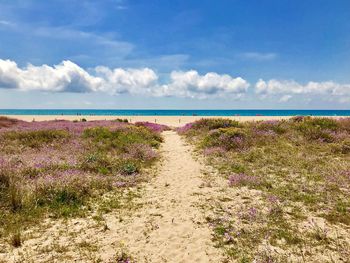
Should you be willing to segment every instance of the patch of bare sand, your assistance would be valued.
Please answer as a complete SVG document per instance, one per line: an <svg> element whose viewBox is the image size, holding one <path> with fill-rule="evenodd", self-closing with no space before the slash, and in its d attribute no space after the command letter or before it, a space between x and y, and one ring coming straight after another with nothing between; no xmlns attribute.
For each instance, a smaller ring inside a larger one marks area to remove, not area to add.
<svg viewBox="0 0 350 263"><path fill-rule="evenodd" d="M91 218L69 220L64 222L57 222L45 231L24 242L22 246L3 258L11 262L17 262L20 258L26 262L115 262L115 255L120 249L124 250L138 262L221 262L220 252L214 248L211 238L211 232L206 223L203 212L199 206L215 189L203 185L202 170L204 166L199 162L193 159L191 146L185 144L181 137L173 131L167 131L163 133L166 142L162 145L163 161L158 169L158 175L145 185L140 201L143 205L137 212L130 217L125 217L118 213L113 212L103 215L103 223L97 222ZM0 252L0 262L2 257Z"/></svg>

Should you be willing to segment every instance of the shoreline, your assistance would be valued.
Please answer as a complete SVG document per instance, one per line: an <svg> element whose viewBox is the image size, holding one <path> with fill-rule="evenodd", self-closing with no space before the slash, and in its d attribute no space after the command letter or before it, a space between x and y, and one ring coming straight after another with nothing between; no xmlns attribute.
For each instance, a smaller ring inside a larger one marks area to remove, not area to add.
<svg viewBox="0 0 350 263"><path fill-rule="evenodd" d="M102 120L126 119L131 123L147 121L166 125L174 127L179 127L191 122L204 118L225 118L242 122L249 121L274 120L279 120L288 119L296 116L155 116L136 116L134 115L130 116L126 115L122 116L110 116L112 115L104 116L76 115L0 115L5 117L17 119L30 122L31 121L67 120L71 121L85 119L88 121ZM340 118L345 118L350 116L314 116L317 117Z"/></svg>

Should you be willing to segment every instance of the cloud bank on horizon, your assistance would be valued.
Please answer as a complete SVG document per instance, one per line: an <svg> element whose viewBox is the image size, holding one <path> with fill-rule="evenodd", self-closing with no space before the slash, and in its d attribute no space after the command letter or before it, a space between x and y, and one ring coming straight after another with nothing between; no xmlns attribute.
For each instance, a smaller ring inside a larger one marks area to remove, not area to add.
<svg viewBox="0 0 350 263"><path fill-rule="evenodd" d="M120 94L143 95L154 96L159 97L168 96L196 98L202 98L231 95L239 97L246 92L249 85L247 81L239 77L234 78L226 74L221 75L213 72L201 75L195 70L185 71L172 71L170 74L170 80L165 83L160 83L159 77L155 71L149 68L116 68L112 69L104 66L98 66L88 72L76 64L70 61L64 61L57 65L51 66L46 65L36 66L29 64L27 67L21 68L13 61L0 59L0 88L15 89L23 91L70 92L75 93L98 92L105 92L114 95Z"/></svg>
<svg viewBox="0 0 350 263"><path fill-rule="evenodd" d="M14 61L0 59L0 89L13 89L23 91L33 91L79 93L104 92L113 95L123 94L138 95L144 95L154 97L176 97L205 99L215 97L230 97L234 99L240 99L246 94L251 84L241 77L234 77L227 74L219 74L211 71L201 76L196 70L170 72L167 81L161 81L155 70L148 68L111 68L104 66L98 66L88 71L71 61L67 60L53 66L46 65L36 66L29 64L21 69ZM292 80L279 80L273 79L266 81L260 78L254 86L255 93L262 98L273 95L281 96L279 102L287 102L295 95L305 94L318 95L326 95L345 103L350 100L350 84L340 84L333 81L319 82L311 81L304 85Z"/></svg>

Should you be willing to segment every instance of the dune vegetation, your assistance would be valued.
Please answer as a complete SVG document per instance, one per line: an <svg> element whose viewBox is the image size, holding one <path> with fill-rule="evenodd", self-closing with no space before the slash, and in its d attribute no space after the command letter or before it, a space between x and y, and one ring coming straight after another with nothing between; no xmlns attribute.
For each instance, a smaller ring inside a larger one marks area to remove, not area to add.
<svg viewBox="0 0 350 263"><path fill-rule="evenodd" d="M209 211L206 218L211 229L216 246L222 248L228 261L253 262L348 262L350 255L350 118L337 119L302 117L295 117L290 120L249 122L241 123L226 119L203 119L186 125L177 131L195 144L199 152L205 155L207 162L215 168L217 173L209 173L206 177L207 185L222 184L217 197L202 205Z"/></svg>
<svg viewBox="0 0 350 263"><path fill-rule="evenodd" d="M186 125L174 131L162 132L169 129L167 126L146 122L129 123L121 118L111 121L59 121L27 122L0 117L0 251L6 260L15 251L18 261L29 257L38 262L49 262L53 257L72 262L79 259L88 262L111 262L137 262L145 258L159 260L175 254L180 258L196 257L202 248L207 247L200 259L214 259L218 262L347 262L350 256L350 118L325 118L296 117L285 120L242 122L226 119L202 119ZM156 170L154 165L160 158L159 146L164 142L161 153L165 161ZM142 187L155 171L158 176ZM191 159L194 148L198 159ZM54 236L46 245L44 238ZM32 233L39 229L39 234Z"/></svg>
<svg viewBox="0 0 350 263"><path fill-rule="evenodd" d="M123 120L86 122L85 120L72 122L64 121L24 122L1 117L0 122L0 240L7 240L15 247L21 246L21 234L28 226L39 225L47 218L51 219L83 216L87 213L96 213L101 210L117 209L132 206L132 195L128 194L127 189L135 186L146 179L147 170L158 158L157 148L163 140L160 133L166 126L146 123L130 124ZM108 203L108 198L113 200Z"/></svg>

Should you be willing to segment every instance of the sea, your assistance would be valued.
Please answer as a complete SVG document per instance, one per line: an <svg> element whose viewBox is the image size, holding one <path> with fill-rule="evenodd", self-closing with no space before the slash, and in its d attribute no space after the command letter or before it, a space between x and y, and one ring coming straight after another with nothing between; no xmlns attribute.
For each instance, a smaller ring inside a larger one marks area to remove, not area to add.
<svg viewBox="0 0 350 263"><path fill-rule="evenodd" d="M108 110L104 109L0 109L0 115L51 115L74 116L86 115L87 116L350 116L350 110L296 110L274 109L269 110L263 109L249 109L239 110L235 109L225 110L220 110L216 109L208 110L201 109L195 110L183 110L179 109L175 110L159 109L155 110L149 109L112 109Z"/></svg>

